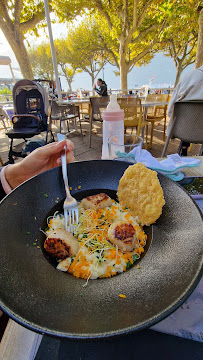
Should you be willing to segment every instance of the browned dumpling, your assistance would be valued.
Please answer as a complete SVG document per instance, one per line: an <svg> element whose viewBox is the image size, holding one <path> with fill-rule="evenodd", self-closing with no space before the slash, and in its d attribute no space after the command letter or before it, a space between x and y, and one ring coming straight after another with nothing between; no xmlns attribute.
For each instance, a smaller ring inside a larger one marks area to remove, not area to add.
<svg viewBox="0 0 203 360"><path fill-rule="evenodd" d="M58 258L59 259L64 259L68 257L72 257L76 255L79 249L79 245L77 239L70 233L64 230L59 228L50 233L45 241L44 246L45 250L51 255Z"/></svg>
<svg viewBox="0 0 203 360"><path fill-rule="evenodd" d="M104 193L100 193L95 195L89 196L85 198L81 201L81 205L85 208L83 209L101 209L112 205L112 200L108 195Z"/></svg>
<svg viewBox="0 0 203 360"><path fill-rule="evenodd" d="M130 222L126 221L116 221L109 227L108 232L108 236L111 243L117 246L123 252L127 252L132 251L135 247L136 234L135 230L133 226Z"/></svg>

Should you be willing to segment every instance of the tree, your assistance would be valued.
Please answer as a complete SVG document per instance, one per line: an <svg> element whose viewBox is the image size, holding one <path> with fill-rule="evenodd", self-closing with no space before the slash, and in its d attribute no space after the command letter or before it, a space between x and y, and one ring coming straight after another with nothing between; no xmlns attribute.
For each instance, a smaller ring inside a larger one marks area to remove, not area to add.
<svg viewBox="0 0 203 360"><path fill-rule="evenodd" d="M133 67L149 54L154 46L159 40L159 38L166 24L165 19L169 16L175 5L173 0L113 0L98 0L88 1L82 0L84 13L88 11L91 13L94 12L100 29L100 35L102 38L105 49L111 57L114 63L118 68L120 72L121 89L127 89L127 74L131 71ZM56 5L58 14L61 18L68 17L71 10L74 6L78 11L78 0L66 1L62 0L58 0Z"/></svg>
<svg viewBox="0 0 203 360"><path fill-rule="evenodd" d="M203 65L203 7L199 6L198 12L200 12L199 19L199 28L198 37L197 52L195 66L195 68L197 68Z"/></svg>
<svg viewBox="0 0 203 360"><path fill-rule="evenodd" d="M158 51L162 50L166 56L170 56L173 60L175 64L176 72L175 87L179 81L182 71L189 65L195 62L196 52L197 46L198 24L198 18L196 10L196 0L185 0L183 1L179 0L176 5L176 11L173 12L168 20L167 27L164 29L161 40L161 44L156 45Z"/></svg>
<svg viewBox="0 0 203 360"><path fill-rule="evenodd" d="M11 1L4 0L0 0L0 27L13 51L19 64L22 74L26 78L33 79L33 74L27 51L24 42L26 33L33 30L36 35L37 30L36 26L45 19L44 2L41 0L9 0Z"/></svg>
<svg viewBox="0 0 203 360"><path fill-rule="evenodd" d="M103 45L100 37L98 36L99 30L98 26L92 18L86 17L79 25L73 26L69 29L67 37L59 40L59 46L63 48L64 54L67 61L71 65L73 69L80 69L88 73L91 77L93 86L96 77L103 67L107 60L107 55L103 48Z"/></svg>
<svg viewBox="0 0 203 360"><path fill-rule="evenodd" d="M29 50L29 56L34 76L42 79L46 79L53 80L54 76L54 71L53 66L50 46L49 42L44 42L39 45L34 47ZM69 86L69 90L72 91L71 85L76 72L76 68L71 68L73 67L68 66L67 59L67 53L68 49L63 47L63 42L61 45L60 39L57 39L55 43L57 62L60 67L61 71L59 73L60 75L64 75L67 81Z"/></svg>
<svg viewBox="0 0 203 360"><path fill-rule="evenodd" d="M72 84L74 77L76 73L77 72L75 68L69 67L65 65L66 66L62 65L61 66L63 74L65 77L68 83L69 89L69 91L72 91Z"/></svg>
<svg viewBox="0 0 203 360"><path fill-rule="evenodd" d="M44 42L39 45L34 47L29 50L29 57L31 64L33 73L35 78L37 78L53 80L54 74L50 45L48 42Z"/></svg>
<svg viewBox="0 0 203 360"><path fill-rule="evenodd" d="M59 38L54 42L56 54L57 62L60 66L61 70L60 74L64 76L68 82L69 90L72 91L72 84L74 77L76 73L81 72L79 71L81 70L77 69L77 65L73 64L69 61L70 57L70 50L66 43L66 42L63 38Z"/></svg>

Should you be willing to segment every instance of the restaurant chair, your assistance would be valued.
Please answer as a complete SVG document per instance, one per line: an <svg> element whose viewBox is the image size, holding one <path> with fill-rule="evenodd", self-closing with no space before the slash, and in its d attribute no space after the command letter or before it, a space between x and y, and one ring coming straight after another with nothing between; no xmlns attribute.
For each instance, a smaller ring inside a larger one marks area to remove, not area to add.
<svg viewBox="0 0 203 360"><path fill-rule="evenodd" d="M173 124L170 131L169 136L168 136L162 153L162 157L164 157L166 153L169 142L172 138L177 138L181 140L181 142L185 142L199 144L203 144L203 101L196 101L183 101L175 103ZM181 149L181 144L180 142L178 153L180 153ZM200 152L200 155L202 155L203 147L202 145Z"/></svg>
<svg viewBox="0 0 203 360"><path fill-rule="evenodd" d="M117 98L117 100L120 106L120 108L124 110L124 128L125 134L127 129L127 128L131 128L131 135L132 133L134 128L136 128L137 135L140 136L141 131L142 132L142 136L144 140L144 130L147 130L145 131L146 139L146 144L145 146L147 150L147 146L148 126L148 122L144 121L143 118L142 107L141 100L138 98L127 98L119 97L121 98Z"/></svg>
<svg viewBox="0 0 203 360"><path fill-rule="evenodd" d="M10 128L12 125L12 123L6 111L1 107L0 108L0 120L3 126L4 130L8 131L7 130L8 126Z"/></svg>
<svg viewBox="0 0 203 360"><path fill-rule="evenodd" d="M51 121L55 120L59 120L60 122L60 134L62 130L61 128L62 126L62 122L67 121L67 125L68 133L70 133L74 131L77 131L77 122L79 122L80 130L82 136L82 128L79 113L79 106L77 106L70 104L63 104L59 105L56 101L53 101L52 106L51 117ZM70 121L74 121L74 130L70 130Z"/></svg>
<svg viewBox="0 0 203 360"><path fill-rule="evenodd" d="M163 141L165 141L166 126L167 108L168 104L164 105L154 106L152 112L147 112L146 121L151 123L151 136L149 148L153 147L152 146L154 131L154 127L156 122L159 122L163 120L164 118L164 126L163 137ZM146 101L153 102L168 102L169 100L169 94L149 94L146 99Z"/></svg>
<svg viewBox="0 0 203 360"><path fill-rule="evenodd" d="M83 120L87 120L87 122L90 118L90 104L89 102L85 103L86 102L81 102L81 104L79 104L80 119Z"/></svg>
<svg viewBox="0 0 203 360"><path fill-rule="evenodd" d="M92 133L92 129L93 121L100 121L102 124L103 119L102 118L102 113L106 108L109 102L109 96L105 96L107 97L90 97L91 112L90 123L90 132L89 143L89 147L91 147Z"/></svg>

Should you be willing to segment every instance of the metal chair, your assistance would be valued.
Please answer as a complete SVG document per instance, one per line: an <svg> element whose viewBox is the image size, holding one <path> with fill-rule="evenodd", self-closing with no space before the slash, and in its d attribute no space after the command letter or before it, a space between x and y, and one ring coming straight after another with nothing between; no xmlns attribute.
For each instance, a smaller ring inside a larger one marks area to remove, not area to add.
<svg viewBox="0 0 203 360"><path fill-rule="evenodd" d="M82 129L79 112L79 106L77 106L70 104L63 104L59 105L54 99L52 105L51 117L51 121L55 120L59 120L60 122L60 134L61 132L61 128L62 122L67 121L67 123L68 133L72 133L74 131L78 131L77 128L77 120L79 121L81 136L82 134ZM75 129L70 131L69 123L70 119L74 121Z"/></svg>
<svg viewBox="0 0 203 360"><path fill-rule="evenodd" d="M169 142L171 138L177 138L185 142L199 144L203 144L203 101L196 101L183 101L175 103L174 112L174 116L173 123L162 153L162 157L164 157L166 153ZM200 155L202 155L203 145L200 151ZM181 146L181 142L178 151L180 154Z"/></svg>
<svg viewBox="0 0 203 360"><path fill-rule="evenodd" d="M165 141L166 125L167 108L168 104L160 106L155 106L152 113L147 113L146 121L151 123L151 136L150 143L149 147L151 148L152 146L154 130L154 126L156 122L159 122L163 120L164 118L164 124L163 141ZM164 102L168 102L169 100L169 94L149 94L146 99L146 101Z"/></svg>
<svg viewBox="0 0 203 360"><path fill-rule="evenodd" d="M10 128L12 125L12 123L6 111L1 107L0 108L0 120L2 123L4 129L6 132L8 127Z"/></svg>
<svg viewBox="0 0 203 360"><path fill-rule="evenodd" d="M106 97L90 97L91 110L90 127L89 146L90 147L91 147L92 133L92 125L94 120L102 122L103 121L102 117L102 113L104 109L105 110L109 102L109 98L108 96Z"/></svg>
<svg viewBox="0 0 203 360"><path fill-rule="evenodd" d="M143 121L142 107L141 100L138 98L127 98L121 97L123 98L117 98L117 100L120 106L120 108L124 110L124 124L125 134L128 127L132 129L131 133L133 132L133 128L136 128L137 132L138 137L139 136L141 131L142 131L142 136L144 140L144 131L146 128L146 143L145 147L147 148L147 137L148 133L147 129L148 123L149 122Z"/></svg>

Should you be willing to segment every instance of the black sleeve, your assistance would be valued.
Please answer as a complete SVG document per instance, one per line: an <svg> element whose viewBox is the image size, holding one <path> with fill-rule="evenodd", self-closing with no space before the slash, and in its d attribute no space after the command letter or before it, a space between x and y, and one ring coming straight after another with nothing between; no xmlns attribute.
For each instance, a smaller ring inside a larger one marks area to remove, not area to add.
<svg viewBox="0 0 203 360"><path fill-rule="evenodd" d="M0 200L2 200L6 195L6 194L2 186L1 181L0 182Z"/></svg>
<svg viewBox="0 0 203 360"><path fill-rule="evenodd" d="M100 95L102 95L101 90L102 89L96 88L95 87L95 91Z"/></svg>
<svg viewBox="0 0 203 360"><path fill-rule="evenodd" d="M104 84L101 85L100 95L103 95L107 90L107 86Z"/></svg>
<svg viewBox="0 0 203 360"><path fill-rule="evenodd" d="M102 96L106 96L107 94L107 88L106 84L102 84L100 88L101 89L95 88L95 90L98 94Z"/></svg>

